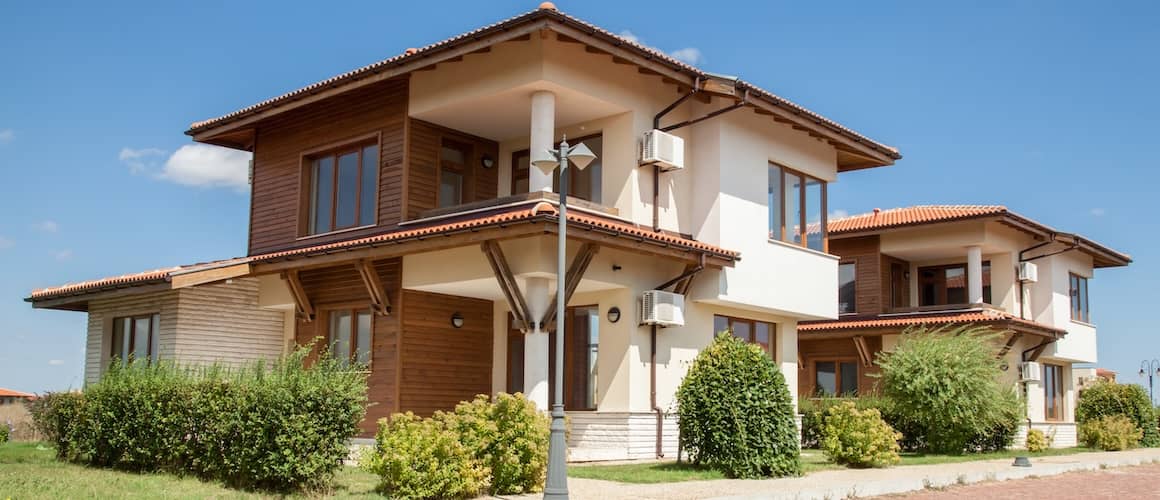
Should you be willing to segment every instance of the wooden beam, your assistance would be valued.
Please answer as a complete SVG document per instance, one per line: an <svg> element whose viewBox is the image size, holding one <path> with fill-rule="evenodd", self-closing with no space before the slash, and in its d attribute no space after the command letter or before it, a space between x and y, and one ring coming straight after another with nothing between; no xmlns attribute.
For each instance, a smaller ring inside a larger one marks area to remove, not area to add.
<svg viewBox="0 0 1160 500"><path fill-rule="evenodd" d="M797 353L797 365L799 370L804 368L805 364L802 357L800 353L801 352Z"/></svg>
<svg viewBox="0 0 1160 500"><path fill-rule="evenodd" d="M585 243L574 258L567 271L565 277L565 306L567 305L583 277L586 270L595 255L599 251L599 246L589 243ZM541 323L548 331L554 327L553 323L556 319L557 299L557 295L554 295L546 312ZM557 287L562 286L558 282Z"/></svg>
<svg viewBox="0 0 1160 500"><path fill-rule="evenodd" d="M171 280L172 288L176 289L220 281L247 275L250 271L250 265L246 263L232 265L172 275Z"/></svg>
<svg viewBox="0 0 1160 500"><path fill-rule="evenodd" d="M1055 342L1055 339L1044 339L1039 345L1035 347L1025 361L1037 361L1047 346Z"/></svg>
<svg viewBox="0 0 1160 500"><path fill-rule="evenodd" d="M997 355L998 358L1001 358L1006 355L1023 334L1020 332L1012 332L1010 337L1003 347L1000 350Z"/></svg>
<svg viewBox="0 0 1160 500"><path fill-rule="evenodd" d="M372 308L381 315L386 316L391 313L391 306L388 295L383 288L382 282L372 261L368 259L363 259L356 262L356 267L367 289L368 294L371 298Z"/></svg>
<svg viewBox="0 0 1160 500"><path fill-rule="evenodd" d="M314 317L314 308L310 302L309 298L301 284L297 270L290 270L282 273L282 278L287 282L288 288L295 302L297 312L304 321L311 322Z"/></svg>
<svg viewBox="0 0 1160 500"><path fill-rule="evenodd" d="M858 354L863 366L867 367L872 366L873 361L872 356L863 336L854 336L853 338Z"/></svg>
<svg viewBox="0 0 1160 500"><path fill-rule="evenodd" d="M480 245L491 266L502 291L506 298L510 309L518 324L519 329L525 333L535 327L529 323L531 313L517 281L511 271L506 259L498 242L493 240L487 240Z"/></svg>

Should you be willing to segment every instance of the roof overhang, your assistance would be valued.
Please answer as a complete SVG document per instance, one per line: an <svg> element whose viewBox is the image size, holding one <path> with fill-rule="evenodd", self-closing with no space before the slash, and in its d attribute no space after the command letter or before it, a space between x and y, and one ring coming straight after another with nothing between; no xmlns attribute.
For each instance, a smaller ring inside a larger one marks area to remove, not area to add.
<svg viewBox="0 0 1160 500"><path fill-rule="evenodd" d="M901 333L909 328L922 327L939 327L949 325L974 325L990 327L996 330L1031 335L1057 341L1066 335L1066 330L1056 328L1029 320L1024 320L1002 312L984 308L975 309L897 314L887 314L841 318L837 320L812 321L799 323L798 332L801 340L848 338L859 336L876 336Z"/></svg>

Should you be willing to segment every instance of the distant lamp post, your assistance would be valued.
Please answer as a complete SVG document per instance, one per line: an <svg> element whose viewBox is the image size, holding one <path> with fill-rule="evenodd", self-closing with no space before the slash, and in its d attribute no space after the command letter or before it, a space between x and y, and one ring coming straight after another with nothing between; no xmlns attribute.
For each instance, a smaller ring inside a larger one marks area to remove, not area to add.
<svg viewBox="0 0 1160 500"><path fill-rule="evenodd" d="M1139 374L1142 378L1147 374L1148 380L1150 402L1154 405L1155 403L1153 389L1153 381L1154 375L1160 375L1160 360L1154 359L1150 361L1146 360L1142 361L1141 367Z"/></svg>
<svg viewBox="0 0 1160 500"><path fill-rule="evenodd" d="M568 183L567 185L569 161L582 171L597 157L583 142L571 147L564 136L557 150L548 150L536 155L536 159L531 163L548 176L559 166L559 195L556 316L555 375L554 387L555 396L551 409L551 418L549 452L546 481L544 492L544 499L567 499L569 495L566 474L566 458L565 417L563 401L563 390L565 294L566 218Z"/></svg>

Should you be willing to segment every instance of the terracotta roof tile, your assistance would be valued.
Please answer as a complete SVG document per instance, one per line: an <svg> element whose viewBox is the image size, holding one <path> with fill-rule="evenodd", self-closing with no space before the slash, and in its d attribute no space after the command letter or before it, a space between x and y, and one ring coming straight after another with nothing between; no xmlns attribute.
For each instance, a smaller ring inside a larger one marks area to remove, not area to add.
<svg viewBox="0 0 1160 500"><path fill-rule="evenodd" d="M999 205L922 205L909 207L880 210L828 221L827 226L830 234L865 231L910 225L950 221L992 215L999 215L1009 213L1006 207Z"/></svg>
<svg viewBox="0 0 1160 500"><path fill-rule="evenodd" d="M0 388L0 397L19 397L31 399L36 398L35 394L12 390L4 388Z"/></svg>
<svg viewBox="0 0 1160 500"><path fill-rule="evenodd" d="M59 286L43 288L35 290L29 295L31 299L38 300L52 297L82 293L112 287L135 286L155 282L168 281L174 274L201 270L216 267L244 263L248 258L234 258L209 262L160 269L67 284Z"/></svg>
<svg viewBox="0 0 1160 500"><path fill-rule="evenodd" d="M803 322L798 324L798 331L804 333L814 333L830 331L877 329L882 328L896 328L903 329L907 327L927 325L938 326L950 324L982 324L1006 322L1063 336L1067 331L1036 322L1019 318L1012 314L992 309L973 308L961 310L906 314L889 314L869 317Z"/></svg>

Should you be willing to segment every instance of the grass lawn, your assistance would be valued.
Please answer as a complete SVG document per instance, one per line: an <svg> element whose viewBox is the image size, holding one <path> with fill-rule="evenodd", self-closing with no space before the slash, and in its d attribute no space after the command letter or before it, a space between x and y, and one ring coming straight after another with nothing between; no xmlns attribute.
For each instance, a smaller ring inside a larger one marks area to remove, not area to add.
<svg viewBox="0 0 1160 500"><path fill-rule="evenodd" d="M139 474L91 468L57 461L51 448L35 443L10 442L0 446L0 499L59 498L101 498L150 499L154 498L201 499L205 498L230 499L283 498L276 495L247 492L227 488L220 484L165 474ZM344 467L336 476L331 494L319 494L314 497L327 496L335 498L382 498L373 491L378 480L375 476L352 467ZM290 497L307 498L307 494Z"/></svg>
<svg viewBox="0 0 1160 500"><path fill-rule="evenodd" d="M570 477L606 480L619 482L645 484L702 480L723 479L724 475L718 472L686 463L664 462L635 464L572 466L568 472ZM954 455L941 455L914 453L902 453L900 466L952 463L998 459L1012 459L1020 454L1035 457L1065 455L1093 451L1086 448L1063 448L1032 454L1022 450L1017 450L989 453ZM840 469L844 467L830 462L820 450L802 450L803 473L807 475L818 471Z"/></svg>

